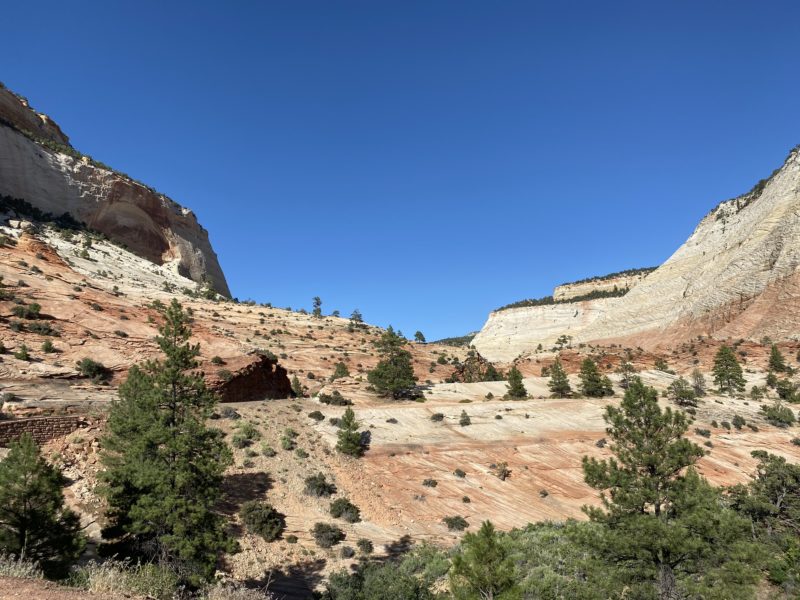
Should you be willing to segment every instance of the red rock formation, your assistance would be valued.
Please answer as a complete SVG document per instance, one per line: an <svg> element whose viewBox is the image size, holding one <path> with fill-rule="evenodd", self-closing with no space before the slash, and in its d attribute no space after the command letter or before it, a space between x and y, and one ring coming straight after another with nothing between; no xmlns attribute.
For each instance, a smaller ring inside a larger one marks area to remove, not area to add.
<svg viewBox="0 0 800 600"><path fill-rule="evenodd" d="M264 354L253 354L228 360L225 368L230 374L229 378L219 375L223 370L209 376L209 385L220 395L222 402L240 402L293 397L289 378L285 369L279 365L277 360Z"/></svg>

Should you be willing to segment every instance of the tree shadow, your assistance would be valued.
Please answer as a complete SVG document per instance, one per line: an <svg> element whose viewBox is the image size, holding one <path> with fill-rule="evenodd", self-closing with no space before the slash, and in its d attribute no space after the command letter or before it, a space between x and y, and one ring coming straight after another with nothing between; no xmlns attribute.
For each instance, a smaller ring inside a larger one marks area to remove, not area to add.
<svg viewBox="0 0 800 600"><path fill-rule="evenodd" d="M274 481L268 473L262 472L253 472L251 473L236 473L225 476L222 484L223 496L218 508L222 512L229 516L237 513L244 503L253 500L263 499L266 492L272 488Z"/></svg>
<svg viewBox="0 0 800 600"><path fill-rule="evenodd" d="M400 558L411 550L414 544L414 543L410 535L405 535L395 541L385 544L385 557L377 558L375 559L384 562L396 560Z"/></svg>
<svg viewBox="0 0 800 600"><path fill-rule="evenodd" d="M283 569L276 569L267 572L261 580L250 579L245 581L245 585L249 588L267 588L275 597L287 600L305 600L313 597L314 590L325 578L323 572L327 562L324 558L320 558L302 563L288 566Z"/></svg>

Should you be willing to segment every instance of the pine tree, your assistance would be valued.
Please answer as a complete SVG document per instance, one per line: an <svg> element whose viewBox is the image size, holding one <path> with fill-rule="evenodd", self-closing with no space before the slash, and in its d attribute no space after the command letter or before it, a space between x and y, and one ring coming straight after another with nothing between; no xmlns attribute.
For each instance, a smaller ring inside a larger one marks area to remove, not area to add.
<svg viewBox="0 0 800 600"><path fill-rule="evenodd" d="M416 331L414 337L416 342L421 343L425 343L426 339L424 335L420 330Z"/></svg>
<svg viewBox="0 0 800 600"><path fill-rule="evenodd" d="M712 586L716 590L735 585L728 595L723 592L714 597L748 598L758 574L747 562L753 559L753 547L749 544L746 522L722 504L720 493L701 477L692 466L704 453L703 449L683 437L691 422L683 412L660 409L656 390L646 386L637 378L627 390L619 408L612 406L606 407L605 418L614 458L606 460L585 457L583 461L585 480L592 487L601 491L602 507L584 507L585 512L598 528L587 528L574 534L600 557L617 567L615 573L628 587L632 597L651 597L652 592L662 600L672 600L686 595L704 597Z"/></svg>
<svg viewBox="0 0 800 600"><path fill-rule="evenodd" d="M731 394L744 391L746 382L743 376L742 369L737 360L734 352L730 347L723 345L720 348L715 357L713 371L715 383L721 392Z"/></svg>
<svg viewBox="0 0 800 600"><path fill-rule="evenodd" d="M165 321L156 340L164 356L163 360L152 360L131 368L127 380L119 387L119 398L112 403L108 423L109 433L103 441L103 491L109 506L110 534L123 535L145 557L174 567L185 580L195 584L212 576L220 553L235 550L236 545L226 532L224 519L214 510L220 499L223 471L233 460L219 430L207 428L206 423L217 403L217 398L206 386L202 373L196 372L199 345L190 344L189 318L175 299L163 312Z"/></svg>
<svg viewBox="0 0 800 600"><path fill-rule="evenodd" d="M570 396L572 392L568 377L562 366L560 359L557 357L550 368L550 380L548 384L548 387L554 397L561 398Z"/></svg>
<svg viewBox="0 0 800 600"><path fill-rule="evenodd" d="M303 387L299 379L296 374L294 374L291 381L291 388L296 397L304 397L304 392Z"/></svg>
<svg viewBox="0 0 800 600"><path fill-rule="evenodd" d="M586 358L582 363L579 376L581 382L580 386L580 390L583 395L589 397L601 397L613 395L613 390L611 382L609 378L602 375L594 361L590 358Z"/></svg>
<svg viewBox="0 0 800 600"><path fill-rule="evenodd" d="M363 453L363 447L361 439L361 434L358 430L360 423L356 420L354 412L351 408L347 408L338 423L339 430L337 434L337 439L336 450L344 454L356 457L360 457Z"/></svg>
<svg viewBox="0 0 800 600"><path fill-rule="evenodd" d="M322 318L322 308L321 310L322 302L320 296L316 296L312 299L313 307L312 312L312 316L316 318Z"/></svg>
<svg viewBox="0 0 800 600"><path fill-rule="evenodd" d="M336 364L334 372L329 380L333 381L340 378L349 376L350 373L345 363L340 361Z"/></svg>
<svg viewBox="0 0 800 600"><path fill-rule="evenodd" d="M701 397L705 395L706 391L706 382L705 378L699 369L695 368L692 372L691 377L691 385L696 397Z"/></svg>
<svg viewBox="0 0 800 600"><path fill-rule="evenodd" d="M636 370L634 366L628 361L623 361L620 365L616 372L616 373L620 375L620 386L623 390L627 389L633 379L636 375Z"/></svg>
<svg viewBox="0 0 800 600"><path fill-rule="evenodd" d="M380 395L391 396L397 400L416 385L416 380L411 362L411 354L404 347L408 342L397 333L390 326L375 344L379 352L381 359L376 367L368 373L368 381Z"/></svg>
<svg viewBox="0 0 800 600"><path fill-rule="evenodd" d="M768 366L768 370L775 372L785 372L787 368L784 357L776 344L772 344Z"/></svg>
<svg viewBox="0 0 800 600"><path fill-rule="evenodd" d="M42 456L32 437L27 433L11 444L8 455L0 464L0 554L12 555L36 563L48 577L61 577L65 575L69 565L77 559L85 544L78 516L64 505L63 488L66 482L61 472L47 463Z"/></svg>
<svg viewBox="0 0 800 600"><path fill-rule="evenodd" d="M490 522L486 520L477 533L467 533L462 540L458 553L453 556L450 574L450 590L455 600L492 599L498 600L518 598L519 591L516 581L515 564L506 547L501 542L500 537Z"/></svg>
<svg viewBox="0 0 800 600"><path fill-rule="evenodd" d="M528 394L523 382L522 374L521 373L516 366L512 366L507 375L507 391L506 396L510 398L519 399L526 398Z"/></svg>
<svg viewBox="0 0 800 600"><path fill-rule="evenodd" d="M697 406L697 399L694 390L682 376L670 383L667 389L668 397L674 402L680 406Z"/></svg>

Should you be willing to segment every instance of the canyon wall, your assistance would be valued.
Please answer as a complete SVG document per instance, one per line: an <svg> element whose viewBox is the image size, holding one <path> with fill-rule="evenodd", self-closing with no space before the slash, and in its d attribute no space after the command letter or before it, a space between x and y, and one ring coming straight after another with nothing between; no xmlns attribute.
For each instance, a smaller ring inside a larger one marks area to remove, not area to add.
<svg viewBox="0 0 800 600"><path fill-rule="evenodd" d="M58 126L46 116L32 110L25 101L0 86L0 194L22 199L42 210L57 216L67 212L91 228L108 236L111 240L124 245L133 252L159 265L170 265L181 274L199 283L207 282L220 293L230 297L230 292L216 255L209 241L207 231L200 225L192 212L152 189L110 169L101 166L74 150Z"/></svg>

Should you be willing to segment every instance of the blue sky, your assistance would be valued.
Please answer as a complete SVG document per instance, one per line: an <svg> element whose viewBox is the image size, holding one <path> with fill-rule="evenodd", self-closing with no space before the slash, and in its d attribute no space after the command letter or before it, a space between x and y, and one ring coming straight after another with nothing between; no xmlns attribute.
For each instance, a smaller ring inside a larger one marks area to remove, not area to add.
<svg viewBox="0 0 800 600"><path fill-rule="evenodd" d="M720 201L743 192L772 171L800 139L800 81L796 47L800 32L800 3L787 1L555 2L388 1L162 2L36 2L5 5L0 80L59 121L77 148L148 183L194 210L209 233L235 296L308 309L313 295L322 296L324 311L360 309L369 323L393 324L409 335L419 328L431 339L479 329L491 309L518 299L548 295L554 285L577 278L662 262L685 240L701 217Z"/></svg>

